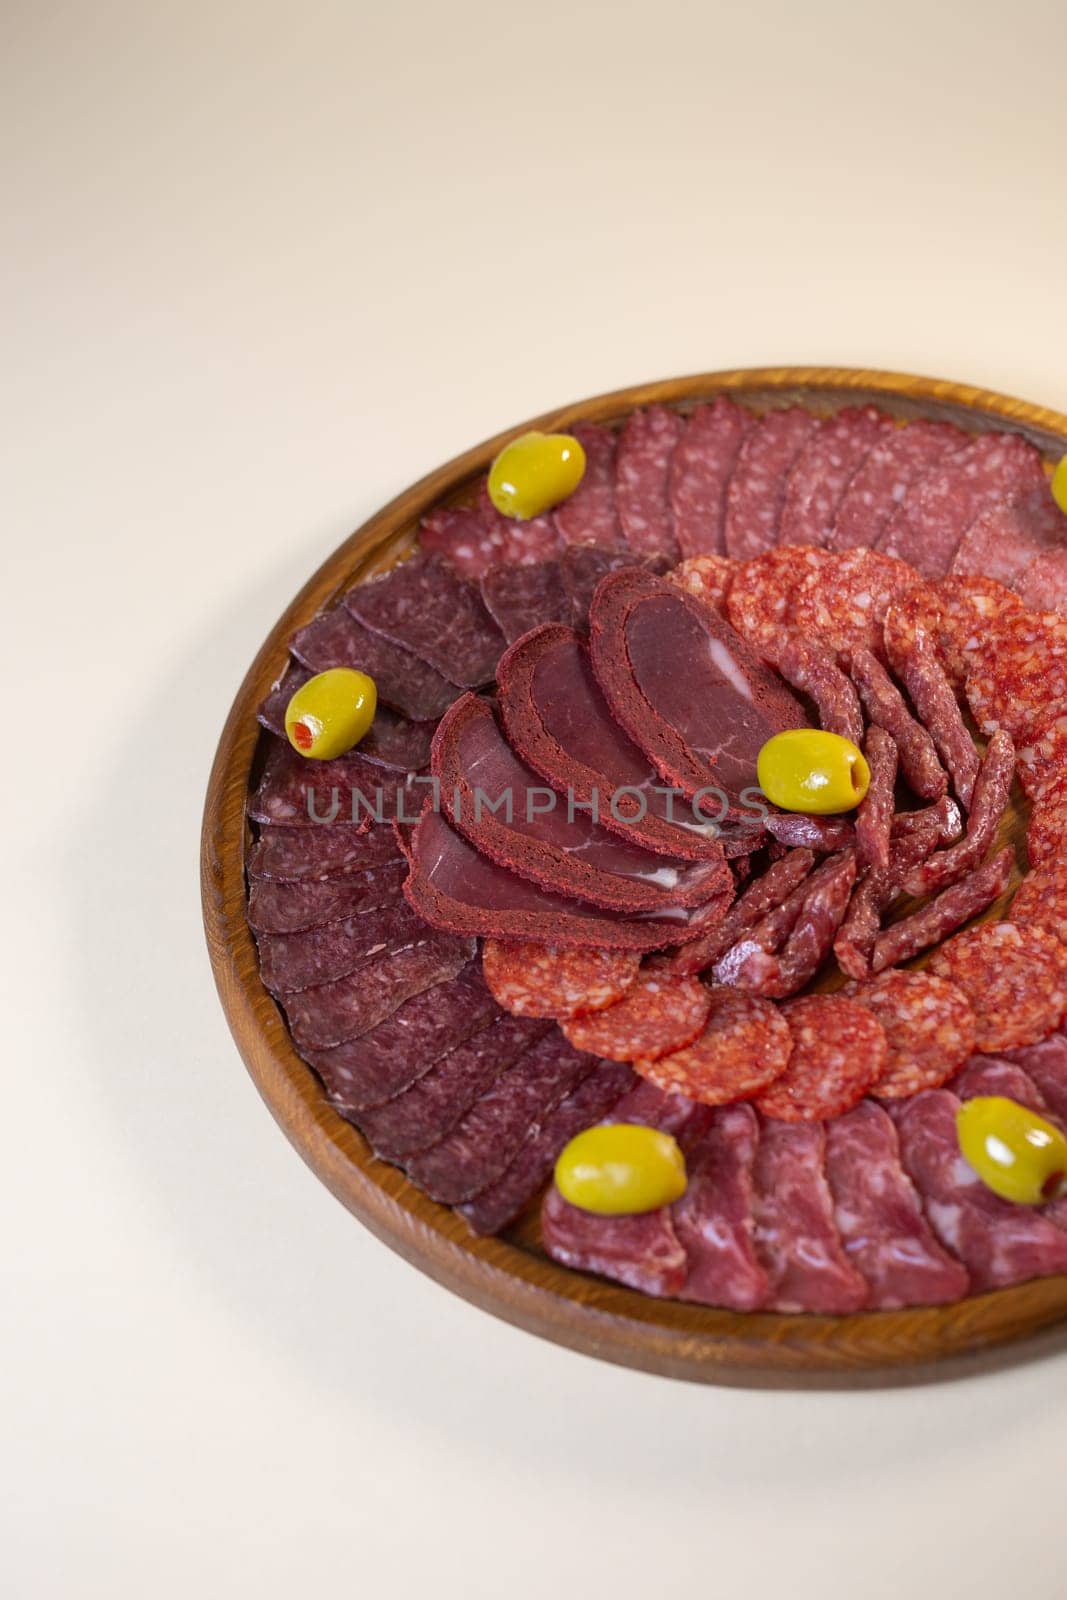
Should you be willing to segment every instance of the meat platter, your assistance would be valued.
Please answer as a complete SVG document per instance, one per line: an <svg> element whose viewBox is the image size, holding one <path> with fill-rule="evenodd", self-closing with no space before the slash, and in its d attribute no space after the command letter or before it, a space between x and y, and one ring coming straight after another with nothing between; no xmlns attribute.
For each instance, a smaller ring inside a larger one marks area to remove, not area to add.
<svg viewBox="0 0 1067 1600"><path fill-rule="evenodd" d="M369 1228L437 1280L519 1326L604 1359L699 1381L826 1385L948 1375L1057 1343L1067 1315L1067 1201L1058 1163L1067 1112L1067 521L1051 471L1067 450L1067 418L1015 400L935 380L833 368L737 371L655 384L573 405L493 439L415 485L344 544L298 594L249 669L224 730L208 790L202 860L206 932L221 999L244 1059L274 1115L313 1169ZM492 475L544 437L580 442L581 478L546 506L504 516ZM358 744L312 750L295 707L340 670L377 692ZM621 1131L653 1196L627 1205L582 1199L575 1176ZM1025 1142L1009 1180L981 1162L1015 1135Z"/></svg>

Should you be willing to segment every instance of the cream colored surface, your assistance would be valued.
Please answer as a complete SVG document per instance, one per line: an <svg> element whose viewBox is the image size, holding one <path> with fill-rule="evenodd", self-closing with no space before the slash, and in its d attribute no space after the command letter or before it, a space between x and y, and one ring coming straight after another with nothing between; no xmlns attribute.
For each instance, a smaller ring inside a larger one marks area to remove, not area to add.
<svg viewBox="0 0 1067 1600"><path fill-rule="evenodd" d="M476 439L555 402L644 378L721 366L817 361L875 365L968 379L1067 409L1063 334L1067 17L1060 0L899 5L547 4L12 4L0 16L3 274L4 897L5 1044L0 1509L4 1593L23 1597L370 1594L447 1600L699 1594L820 1600L1061 1595L1066 1356L960 1385L859 1395L761 1394L692 1388L609 1368L536 1342L452 1299L364 1234L299 1163L257 1101L224 1028L201 943L196 876L198 812L216 735L252 650L301 579L344 534L405 483Z"/></svg>

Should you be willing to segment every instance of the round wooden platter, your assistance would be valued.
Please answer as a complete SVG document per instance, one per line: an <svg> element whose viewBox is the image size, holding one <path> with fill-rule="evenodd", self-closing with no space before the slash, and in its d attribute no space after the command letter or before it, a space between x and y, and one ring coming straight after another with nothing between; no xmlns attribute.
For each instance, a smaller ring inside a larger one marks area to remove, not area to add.
<svg viewBox="0 0 1067 1600"><path fill-rule="evenodd" d="M246 796L262 759L256 709L284 667L291 634L353 582L392 566L412 549L420 517L436 503L462 500L505 442L531 427L562 428L580 421L616 422L638 406L658 402L684 409L727 390L758 410L798 403L818 412L871 400L901 419L936 415L974 431L1009 426L1030 438L1051 461L1067 450L1067 416L1017 400L948 381L854 369L786 368L738 370L645 384L563 407L485 442L417 482L358 530L313 575L270 632L243 681L221 736L206 797L201 856L204 926L220 998L243 1059L272 1113L301 1155L338 1198L380 1238L438 1282L515 1325L587 1354L653 1373L706 1382L782 1387L868 1386L962 1375L1067 1344L1067 1275L938 1307L837 1317L723 1312L649 1297L553 1264L540 1248L535 1213L502 1238L475 1238L454 1212L431 1201L397 1169L374 1158L359 1133L330 1108L318 1079L295 1052L281 1013L259 980L255 946L245 916Z"/></svg>

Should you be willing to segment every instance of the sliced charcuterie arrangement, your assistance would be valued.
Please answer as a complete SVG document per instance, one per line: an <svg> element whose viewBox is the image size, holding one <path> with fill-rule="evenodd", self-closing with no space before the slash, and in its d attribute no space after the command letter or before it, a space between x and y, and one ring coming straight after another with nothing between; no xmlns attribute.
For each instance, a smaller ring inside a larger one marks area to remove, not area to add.
<svg viewBox="0 0 1067 1600"><path fill-rule="evenodd" d="M645 1292L733 1310L838 1313L944 1303L1067 1269L1067 483L1018 432L967 434L940 420L899 422L871 405L820 416L795 405L758 415L724 395L684 413L653 405L616 428L584 423L570 435L528 435L503 451L464 503L430 511L410 559L349 591L292 638L290 662L260 711L266 749L249 803L248 909L264 984L282 1008L296 1049L374 1152L484 1235L537 1215L542 1247L556 1261ZM1003 840L1008 813L1026 817L1025 857Z"/></svg>

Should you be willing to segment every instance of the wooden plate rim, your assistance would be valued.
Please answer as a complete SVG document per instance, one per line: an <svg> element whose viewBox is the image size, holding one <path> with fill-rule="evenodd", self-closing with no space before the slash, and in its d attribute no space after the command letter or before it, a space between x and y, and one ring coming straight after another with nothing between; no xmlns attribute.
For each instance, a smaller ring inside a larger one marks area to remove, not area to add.
<svg viewBox="0 0 1067 1600"><path fill-rule="evenodd" d="M221 735L207 790L202 831L201 878L205 933L219 995L235 1041L260 1094L297 1150L335 1195L382 1240L438 1282L512 1324L583 1353L642 1370L694 1381L780 1387L858 1387L961 1375L1062 1346L1067 1320L1067 1276L1046 1279L941 1307L835 1317L730 1313L652 1298L559 1266L502 1238L477 1239L452 1211L429 1200L397 1170L375 1159L360 1134L329 1107L320 1084L293 1047L280 1012L260 981L254 944L245 916L246 794L259 739L255 710L284 664L289 636L352 580L388 567L409 550L421 515L439 500L461 497L506 441L531 427L558 428L580 421L612 421L653 402L686 406L729 389L758 405L875 400L901 415L942 414L977 429L1011 424L1049 454L1067 450L1067 415L977 387L934 378L853 368L787 367L730 370L635 385L555 409L494 436L427 475L378 512L322 563L272 628L240 686Z"/></svg>

